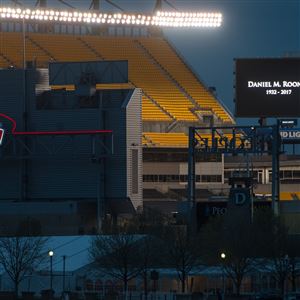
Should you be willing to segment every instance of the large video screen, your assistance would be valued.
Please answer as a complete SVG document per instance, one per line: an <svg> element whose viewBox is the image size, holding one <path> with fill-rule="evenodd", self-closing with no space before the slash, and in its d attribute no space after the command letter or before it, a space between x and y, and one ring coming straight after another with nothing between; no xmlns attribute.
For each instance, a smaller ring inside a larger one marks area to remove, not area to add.
<svg viewBox="0 0 300 300"><path fill-rule="evenodd" d="M235 100L235 117L300 117L300 58L281 58L277 59L236 59Z"/></svg>

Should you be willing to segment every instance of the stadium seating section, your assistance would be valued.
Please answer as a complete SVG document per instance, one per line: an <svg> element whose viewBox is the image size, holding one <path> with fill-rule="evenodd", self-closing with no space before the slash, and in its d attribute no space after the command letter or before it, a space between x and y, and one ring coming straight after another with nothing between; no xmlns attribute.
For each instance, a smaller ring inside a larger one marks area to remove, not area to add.
<svg viewBox="0 0 300 300"><path fill-rule="evenodd" d="M197 122L198 118L194 111L208 110L215 114L223 123L233 124L232 118L219 102L207 90L166 39L162 37L143 38L139 37L107 37L88 35L67 35L26 33L26 61L35 61L38 67L46 67L50 61L91 61L104 59L109 60L129 60L129 76L131 85L142 88L144 93L143 100L143 121L166 121ZM21 67L23 63L23 38L21 33L13 32L0 32L0 67Z"/></svg>
<svg viewBox="0 0 300 300"><path fill-rule="evenodd" d="M280 200L300 200L300 192L280 192Z"/></svg>
<svg viewBox="0 0 300 300"><path fill-rule="evenodd" d="M143 137L143 144L144 146L161 147L186 147L188 143L188 136L183 133L164 133L148 132L144 132Z"/></svg>

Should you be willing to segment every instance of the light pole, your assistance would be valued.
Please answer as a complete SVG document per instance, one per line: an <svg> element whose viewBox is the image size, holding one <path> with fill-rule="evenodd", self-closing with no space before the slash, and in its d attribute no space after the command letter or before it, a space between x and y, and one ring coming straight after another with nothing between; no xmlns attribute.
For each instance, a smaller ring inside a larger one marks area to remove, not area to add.
<svg viewBox="0 0 300 300"><path fill-rule="evenodd" d="M224 300L225 298L225 278L224 269L224 265L223 261L224 262L226 258L226 255L223 251L220 255L222 262L222 287L223 285L222 289L223 287L222 298Z"/></svg>
<svg viewBox="0 0 300 300"><path fill-rule="evenodd" d="M288 254L287 253L284 257L285 273L286 273L284 281L283 293L283 297L285 300L286 296L286 295L288 291L288 284L287 279L290 269L290 262Z"/></svg>
<svg viewBox="0 0 300 300"><path fill-rule="evenodd" d="M53 284L53 257L54 253L51 249L48 253L48 254L50 258L50 290L52 290Z"/></svg>
<svg viewBox="0 0 300 300"><path fill-rule="evenodd" d="M65 269L66 255L63 255L63 292L65 292Z"/></svg>

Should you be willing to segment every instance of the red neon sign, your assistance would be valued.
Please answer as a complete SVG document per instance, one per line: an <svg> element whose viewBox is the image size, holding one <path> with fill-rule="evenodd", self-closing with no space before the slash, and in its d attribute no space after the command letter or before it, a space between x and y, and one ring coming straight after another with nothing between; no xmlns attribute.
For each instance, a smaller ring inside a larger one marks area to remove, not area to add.
<svg viewBox="0 0 300 300"><path fill-rule="evenodd" d="M12 127L11 132L14 135L77 135L105 133L112 133L112 130L75 130L55 131L16 131L16 121L12 118L2 113L0 113L0 117L2 117L8 120L12 123ZM0 146L3 138L4 131L5 130L1 129L0 130L2 130L2 133L0 133Z"/></svg>
<svg viewBox="0 0 300 300"><path fill-rule="evenodd" d="M4 129L0 128L0 144L1 146L4 134Z"/></svg>

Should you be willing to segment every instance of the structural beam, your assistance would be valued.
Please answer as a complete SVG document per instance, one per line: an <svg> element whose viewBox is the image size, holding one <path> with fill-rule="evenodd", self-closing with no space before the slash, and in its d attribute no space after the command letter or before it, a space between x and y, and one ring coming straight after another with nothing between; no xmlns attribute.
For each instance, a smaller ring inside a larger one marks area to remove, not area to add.
<svg viewBox="0 0 300 300"><path fill-rule="evenodd" d="M90 9L99 11L100 9L100 0L92 0L90 7Z"/></svg>
<svg viewBox="0 0 300 300"><path fill-rule="evenodd" d="M215 153L236 155L240 154L244 156L250 154L257 155L268 154L272 154L272 208L275 215L279 215L280 181L280 148L281 142L278 124L271 126L243 126L221 127L213 127L209 128L205 127L189 127L189 134L188 171L188 199L190 204L194 204L196 202L195 195L195 153ZM208 130L210 130L210 134L204 133Z"/></svg>

